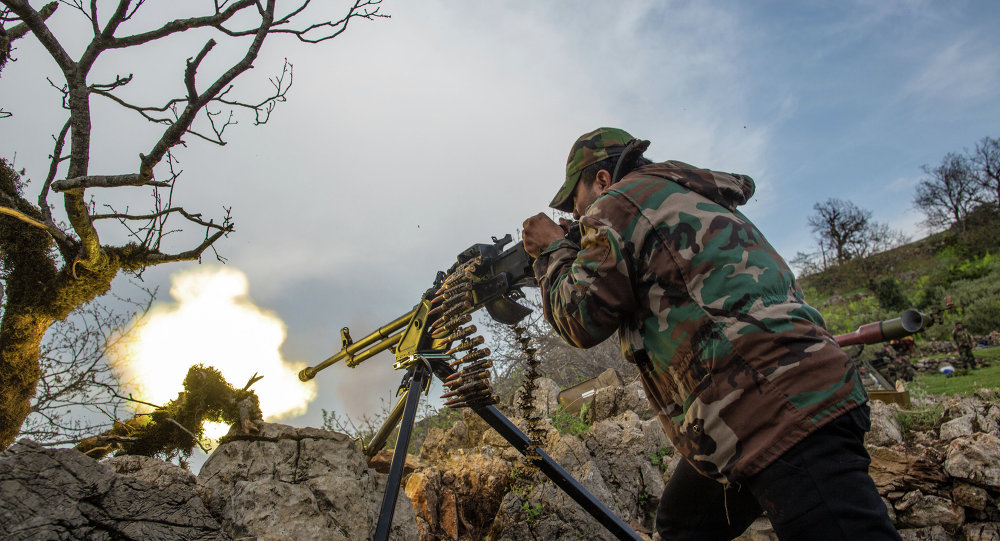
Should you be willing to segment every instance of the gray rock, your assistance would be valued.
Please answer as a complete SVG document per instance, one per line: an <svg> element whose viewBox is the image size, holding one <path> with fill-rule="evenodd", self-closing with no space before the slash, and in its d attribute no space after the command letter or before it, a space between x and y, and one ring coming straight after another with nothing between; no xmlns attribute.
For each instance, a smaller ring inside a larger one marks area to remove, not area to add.
<svg viewBox="0 0 1000 541"><path fill-rule="evenodd" d="M963 506L981 511L985 510L990 501L989 493L983 488L972 485L966 483L956 482L952 490L952 498L955 503Z"/></svg>
<svg viewBox="0 0 1000 541"><path fill-rule="evenodd" d="M977 422L979 430L1000 437L1000 406L994 404L989 407L986 412L982 414L977 418Z"/></svg>
<svg viewBox="0 0 1000 541"><path fill-rule="evenodd" d="M615 514L638 531L651 532L657 503L664 486L661 472L650 459L661 448L669 445L657 420L642 421L634 412L629 411L618 416L598 422L581 438L551 432L547 451L557 462ZM494 538L510 541L545 539L550 541L577 539L615 539L612 535L575 502L548 480L539 477L529 493L523 495L513 491L505 496L494 524Z"/></svg>
<svg viewBox="0 0 1000 541"><path fill-rule="evenodd" d="M947 449L947 454L944 464L944 470L953 477L964 480L976 485L995 488L1000 488L1000 438L986 433L977 433L970 436L964 436L952 440Z"/></svg>
<svg viewBox="0 0 1000 541"><path fill-rule="evenodd" d="M594 423L623 414L627 411L635 412L640 415L647 413L651 408L640 385L632 385L627 387L619 386L611 386L598 389L595 393L590 407L589 420Z"/></svg>
<svg viewBox="0 0 1000 541"><path fill-rule="evenodd" d="M754 521L743 534L736 538L734 541L779 541L779 539L774 531L770 522L766 517L762 516Z"/></svg>
<svg viewBox="0 0 1000 541"><path fill-rule="evenodd" d="M974 423L976 415L972 413L953 419L942 424L940 428L939 435L941 440L950 441L961 436L968 436L974 433Z"/></svg>
<svg viewBox="0 0 1000 541"><path fill-rule="evenodd" d="M899 410L897 404L888 404L878 400L873 400L869 402L871 410L871 429L865 436L865 445L888 447L902 442L902 432L897 416Z"/></svg>
<svg viewBox="0 0 1000 541"><path fill-rule="evenodd" d="M100 463L73 449L47 449L29 440L21 440L0 455L0 532L5 540L26 540L49 539L201 541L230 539L196 493L192 475L178 467L145 457L131 461L117 461L116 468L134 470L135 476L121 475L110 465ZM147 466L149 471L138 471Z"/></svg>
<svg viewBox="0 0 1000 541"><path fill-rule="evenodd" d="M338 433L309 428L298 429L280 424L264 424L260 435L235 439L223 444L209 457L198 477L208 507L233 537L252 537L260 541L294 539L354 540L371 538L374 532L385 487L385 477L368 468L362 454L350 437ZM398 496L391 533L394 539L418 539L413 508L402 489Z"/></svg>
<svg viewBox="0 0 1000 541"><path fill-rule="evenodd" d="M954 528L960 526L964 521L964 509L950 500L934 495L925 495L916 490L903 497L896 505L898 525L914 528L923 528L938 525Z"/></svg>
<svg viewBox="0 0 1000 541"><path fill-rule="evenodd" d="M1000 541L1000 524L995 523L968 523L963 526L962 531L965 541Z"/></svg>
<svg viewBox="0 0 1000 541"><path fill-rule="evenodd" d="M904 529L898 531L903 541L956 541L955 537L949 533L940 525L930 526L930 527L914 529Z"/></svg>

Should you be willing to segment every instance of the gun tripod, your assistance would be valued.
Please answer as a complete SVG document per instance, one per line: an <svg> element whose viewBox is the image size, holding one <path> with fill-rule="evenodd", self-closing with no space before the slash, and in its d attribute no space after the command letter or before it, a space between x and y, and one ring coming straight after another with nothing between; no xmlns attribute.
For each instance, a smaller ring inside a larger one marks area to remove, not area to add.
<svg viewBox="0 0 1000 541"><path fill-rule="evenodd" d="M445 361L451 357L436 352L416 356L403 380L402 387L404 391L387 419L365 450L369 458L379 451L397 424L401 422L374 538L377 541L387 540L400 487L403 469L417 409L420 393L428 388L432 374L444 380L456 371ZM641 539L622 519L613 513L576 480L543 450L536 447L525 434L494 406L489 404L471 408L523 455L538 457L531 459L534 465L610 532L619 539L637 540Z"/></svg>

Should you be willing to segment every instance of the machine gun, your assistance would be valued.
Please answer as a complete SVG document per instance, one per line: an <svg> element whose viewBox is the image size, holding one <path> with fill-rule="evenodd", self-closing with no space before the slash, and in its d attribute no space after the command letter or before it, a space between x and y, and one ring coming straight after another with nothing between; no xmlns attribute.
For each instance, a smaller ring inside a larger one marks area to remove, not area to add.
<svg viewBox="0 0 1000 541"><path fill-rule="evenodd" d="M395 356L394 369L406 371L398 391L399 398L386 420L367 445L362 446L369 459L383 448L393 430L400 426L374 539L381 541L388 537L420 394L429 391L431 377L436 376L451 390L442 397L452 399L445 403L451 407L469 407L587 512L619 539L641 539L621 518L615 515L495 407L495 399L489 379L491 365L489 348L482 347L484 341L471 321L473 313L483 307L494 320L513 326L532 311L517 302L524 298L523 287L537 287L532 268L533 261L520 242L508 248L513 239L509 234L500 239L493 237L491 244L475 244L458 254L456 263L446 272L438 272L433 284L413 309L357 341L352 340L348 327L341 328L342 350L315 366L306 368L299 373L300 380L309 381L320 371L340 361L352 368L382 351L390 350ZM570 226L566 237L579 243L579 228Z"/></svg>

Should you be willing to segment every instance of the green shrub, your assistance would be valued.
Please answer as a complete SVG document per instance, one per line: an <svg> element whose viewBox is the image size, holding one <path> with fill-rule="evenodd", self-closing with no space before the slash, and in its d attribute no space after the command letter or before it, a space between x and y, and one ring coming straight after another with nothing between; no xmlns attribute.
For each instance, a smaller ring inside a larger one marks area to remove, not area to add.
<svg viewBox="0 0 1000 541"><path fill-rule="evenodd" d="M994 330L1000 329L1000 300L996 297L981 297L965 307L964 312L963 324L970 333L982 335L988 334Z"/></svg>
<svg viewBox="0 0 1000 541"><path fill-rule="evenodd" d="M899 423L902 435L906 437L915 431L933 431L939 429L941 422L941 416L943 412L943 406L936 406L924 410L910 411L899 411L896 416Z"/></svg>
<svg viewBox="0 0 1000 541"><path fill-rule="evenodd" d="M899 282L894 277L890 277L877 282L875 289L876 298L880 307L884 310L897 311L901 311L910 307L910 303L903 291Z"/></svg>
<svg viewBox="0 0 1000 541"><path fill-rule="evenodd" d="M588 417L589 405L585 404L578 413L574 414L566 411L561 407L555 412L550 415L553 426L562 434L567 434L575 436L579 436L588 432L591 425L588 421Z"/></svg>
<svg viewBox="0 0 1000 541"><path fill-rule="evenodd" d="M650 456L650 460L651 464L659 468L661 472L665 473L666 471L669 460L668 459L672 453L672 448L668 446L663 446Z"/></svg>

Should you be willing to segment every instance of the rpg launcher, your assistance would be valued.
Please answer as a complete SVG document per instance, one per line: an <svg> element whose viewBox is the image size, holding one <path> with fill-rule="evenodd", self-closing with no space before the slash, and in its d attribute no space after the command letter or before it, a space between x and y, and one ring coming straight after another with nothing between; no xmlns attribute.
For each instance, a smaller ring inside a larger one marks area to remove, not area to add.
<svg viewBox="0 0 1000 541"><path fill-rule="evenodd" d="M875 322L862 325L855 331L834 336L834 340L842 347L853 345L866 345L892 341L924 331L933 324L940 322L944 311L955 308L950 296L945 298L945 305L941 307L935 307L929 313L924 313L911 309L904 311L899 318ZM852 356L856 362L864 366L874 378L878 381L879 385L887 389L895 388L869 360L860 358L862 349L858 349Z"/></svg>
<svg viewBox="0 0 1000 541"><path fill-rule="evenodd" d="M446 272L438 272L433 284L413 309L357 341L353 340L347 327L341 329L342 350L317 365L299 372L301 381L309 381L320 371L341 360L352 368L382 351L389 350L395 355L394 369L406 371L397 394L401 396L383 424L363 450L370 459L382 448L398 424L399 430L374 539L380 541L388 537L420 394L429 390L432 375L438 377L448 390L443 397L449 399L445 404L451 407L469 407L618 539L641 539L632 529L587 490L494 406L495 398L490 381L490 350L471 322L473 313L483 307L494 320L513 325L532 312L517 301L524 298L523 287L537 287L532 268L533 260L525 251L522 243L507 247L513 241L509 234L500 239L493 237L491 244L476 244L458 254L456 263ZM567 237L579 243L579 227L571 227Z"/></svg>

